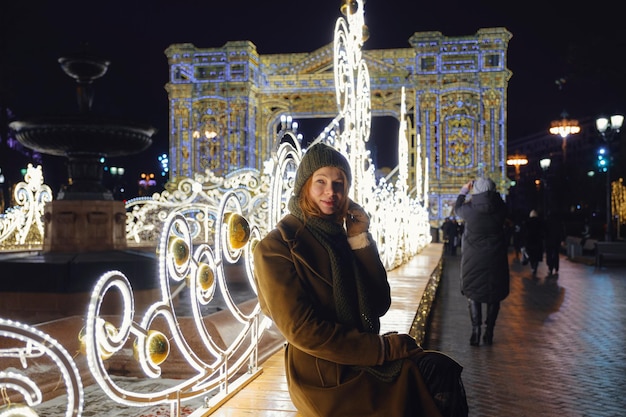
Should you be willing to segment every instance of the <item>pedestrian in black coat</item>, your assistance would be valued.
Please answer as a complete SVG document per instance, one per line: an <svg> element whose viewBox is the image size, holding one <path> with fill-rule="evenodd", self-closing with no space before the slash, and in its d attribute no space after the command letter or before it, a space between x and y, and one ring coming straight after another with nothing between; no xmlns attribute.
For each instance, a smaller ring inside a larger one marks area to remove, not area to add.
<svg viewBox="0 0 626 417"><path fill-rule="evenodd" d="M487 305L486 327L483 339L484 343L489 345L493 344L493 332L501 302L509 295L509 275L507 234L505 224L507 216L507 207L496 189L495 184L491 179L481 177L464 185L461 189L456 201L454 211L456 215L464 221L464 232L462 236L460 277L462 294L467 297L472 326L471 345L478 346L480 342L482 319L482 302ZM467 194L472 191L471 197L466 202Z"/></svg>
<svg viewBox="0 0 626 417"><path fill-rule="evenodd" d="M458 223L454 218L446 217L441 227L443 232L444 244L444 249L446 254L451 255L456 255L456 251L458 234Z"/></svg>
<svg viewBox="0 0 626 417"><path fill-rule="evenodd" d="M562 217L557 213L553 212L547 218L545 232L545 245L546 263L548 267L550 276L554 275L558 276L560 255L560 249L564 242L566 235Z"/></svg>
<svg viewBox="0 0 626 417"><path fill-rule="evenodd" d="M536 276L538 265L543 260L545 229L544 223L539 216L537 210L531 210L529 216L524 225L524 242L525 250L528 255L529 261L532 271L533 277Z"/></svg>

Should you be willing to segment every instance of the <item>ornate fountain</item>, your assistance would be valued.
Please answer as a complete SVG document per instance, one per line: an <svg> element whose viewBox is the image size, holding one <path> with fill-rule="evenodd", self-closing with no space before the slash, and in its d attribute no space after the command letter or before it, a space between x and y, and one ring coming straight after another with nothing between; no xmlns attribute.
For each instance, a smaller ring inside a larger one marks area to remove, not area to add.
<svg viewBox="0 0 626 417"><path fill-rule="evenodd" d="M99 116L92 112L93 94L93 82L103 76L108 70L109 62L86 53L81 53L72 56L59 58L59 62L64 72L76 80L79 112L74 115L39 117L11 122L10 126L15 132L15 137L25 146L41 153L68 158L68 181L60 190L56 200L47 203L44 212L44 252L83 252L125 249L127 245L125 230L126 216L124 203L113 199L112 192L102 184L104 168L101 158L125 156L141 152L150 146L157 129L145 125Z"/></svg>

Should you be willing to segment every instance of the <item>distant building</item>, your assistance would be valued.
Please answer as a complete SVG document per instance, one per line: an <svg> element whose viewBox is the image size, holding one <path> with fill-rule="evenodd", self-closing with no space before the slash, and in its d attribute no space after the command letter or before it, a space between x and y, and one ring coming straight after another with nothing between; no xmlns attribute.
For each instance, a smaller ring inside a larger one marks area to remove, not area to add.
<svg viewBox="0 0 626 417"><path fill-rule="evenodd" d="M504 28L481 29L473 36L447 37L438 32L415 33L408 41L411 48L362 51L369 72L372 116L400 117L401 88L405 87L409 120L410 189L425 191L422 179L429 179L428 195L431 221L436 226L449 214L459 188L470 178L486 173L495 180L502 194L508 193L506 113L508 82L512 74L506 65L508 43L512 35ZM170 104L169 154L171 180L211 170L219 176L242 166L259 169L274 149L281 116L288 115L295 119L332 118L339 114L333 69L333 43L309 53L259 55L254 44L248 41L232 41L219 48L198 48L191 44L173 44L165 50L171 70L166 88Z"/></svg>

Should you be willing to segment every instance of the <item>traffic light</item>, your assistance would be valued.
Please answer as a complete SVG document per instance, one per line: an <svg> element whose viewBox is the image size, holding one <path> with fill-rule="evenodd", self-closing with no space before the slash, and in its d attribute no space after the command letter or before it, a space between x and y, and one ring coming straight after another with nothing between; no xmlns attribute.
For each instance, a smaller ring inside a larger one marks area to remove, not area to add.
<svg viewBox="0 0 626 417"><path fill-rule="evenodd" d="M608 152L606 148L599 148L597 152L597 159L596 163L598 171L601 172L607 172L609 165L610 162L608 156Z"/></svg>

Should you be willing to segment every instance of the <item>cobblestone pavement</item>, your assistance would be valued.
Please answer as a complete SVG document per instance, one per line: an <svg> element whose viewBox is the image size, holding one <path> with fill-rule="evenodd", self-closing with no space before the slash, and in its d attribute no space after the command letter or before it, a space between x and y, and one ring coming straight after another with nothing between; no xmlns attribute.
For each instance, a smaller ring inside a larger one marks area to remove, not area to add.
<svg viewBox="0 0 626 417"><path fill-rule="evenodd" d="M582 263L575 263L562 256L558 278L548 277L546 263L540 263L537 278L533 279L530 267L522 265L510 254L511 294L502 303L495 329L493 346L469 346L471 327L467 304L459 289L459 256L445 256L442 278L431 313L431 322L423 347L444 351L464 365L463 378L467 394L471 417L524 417L529 416L608 417L626 416L626 350L624 346L626 331L626 266L615 264L599 268Z"/></svg>

